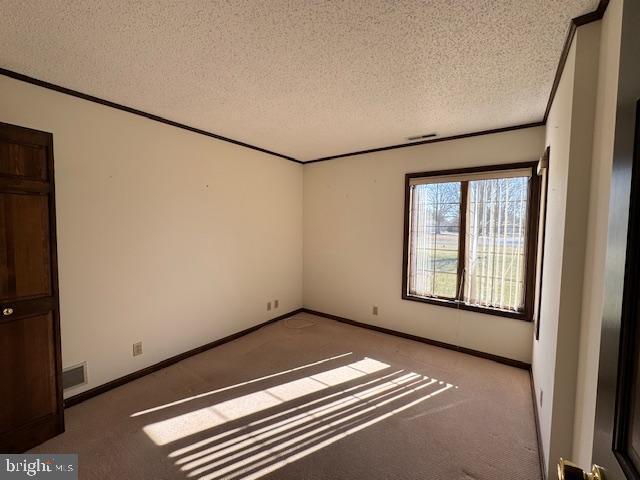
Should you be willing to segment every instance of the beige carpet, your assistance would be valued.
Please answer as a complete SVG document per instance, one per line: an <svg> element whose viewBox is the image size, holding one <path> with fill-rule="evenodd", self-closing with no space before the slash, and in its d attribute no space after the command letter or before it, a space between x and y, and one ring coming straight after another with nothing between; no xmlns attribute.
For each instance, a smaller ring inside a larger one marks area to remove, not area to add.
<svg viewBox="0 0 640 480"><path fill-rule="evenodd" d="M310 479L540 480L537 445L528 372L482 359L301 313L87 401L66 411L66 432L36 448L34 452L79 453L80 479L245 479L254 478L303 480Z"/></svg>

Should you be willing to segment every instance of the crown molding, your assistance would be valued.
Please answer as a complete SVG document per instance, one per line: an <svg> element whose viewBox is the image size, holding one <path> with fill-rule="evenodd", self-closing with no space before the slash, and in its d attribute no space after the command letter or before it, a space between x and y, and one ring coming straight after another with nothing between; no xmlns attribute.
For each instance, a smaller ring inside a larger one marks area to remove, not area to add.
<svg viewBox="0 0 640 480"><path fill-rule="evenodd" d="M28 83L65 94L113 108L158 122L192 132L226 142L278 157L296 163L301 164L304 163L292 157L250 144L223 136L215 133L187 125L127 106L68 88L28 76L8 69L0 68L1 75Z"/></svg>
<svg viewBox="0 0 640 480"><path fill-rule="evenodd" d="M505 127L494 129L473 132L438 138L421 141L400 144L376 148L335 155L321 158L304 162L305 165L359 155L397 149L410 147L453 140L457 140L472 137L506 132L516 130L530 128L544 125L545 123L541 121L531 123Z"/></svg>
<svg viewBox="0 0 640 480"><path fill-rule="evenodd" d="M307 164L338 159L358 155L414 146L451 140L455 140L474 136L485 135L538 126L546 125L550 109L556 94L557 90L567 58L577 27L591 23L602 19L610 0L600 0L596 10L572 19L569 26L569 30L565 41L556 72L543 118L540 122L519 125L497 129L475 132L417 142L406 143L389 146L358 151L324 157L309 161L303 162Z"/></svg>
<svg viewBox="0 0 640 480"><path fill-rule="evenodd" d="M555 75L550 94L545 111L543 122L546 124L551 107L553 103L566 62L568 54L574 39L576 31L579 26L585 25L602 19L610 0L600 0L598 7L594 11L572 19L568 31Z"/></svg>
<svg viewBox="0 0 640 480"><path fill-rule="evenodd" d="M38 79L8 69L0 68L0 74L18 80L69 95L140 116L168 125L271 155L299 164L305 165L359 155L446 141L455 140L477 136L493 134L546 125L550 110L557 91L560 80L577 27L602 19L610 0L600 0L596 10L572 19L570 24L552 86L543 119L538 122L467 133L439 138L362 150L329 156L307 161L302 161L292 157L257 146L233 139L208 131L187 125L127 106Z"/></svg>

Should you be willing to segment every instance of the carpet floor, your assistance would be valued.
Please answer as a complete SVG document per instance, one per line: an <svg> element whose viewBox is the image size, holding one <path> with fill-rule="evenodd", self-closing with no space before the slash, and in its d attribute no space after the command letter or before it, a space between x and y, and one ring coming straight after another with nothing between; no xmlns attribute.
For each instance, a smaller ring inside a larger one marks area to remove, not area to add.
<svg viewBox="0 0 640 480"><path fill-rule="evenodd" d="M66 410L66 432L31 450L35 453L79 453L79 479L192 479L208 480L261 478L265 479L470 480L541 480L529 377L527 371L464 354L348 325L303 313L270 325L235 340L93 398Z"/></svg>

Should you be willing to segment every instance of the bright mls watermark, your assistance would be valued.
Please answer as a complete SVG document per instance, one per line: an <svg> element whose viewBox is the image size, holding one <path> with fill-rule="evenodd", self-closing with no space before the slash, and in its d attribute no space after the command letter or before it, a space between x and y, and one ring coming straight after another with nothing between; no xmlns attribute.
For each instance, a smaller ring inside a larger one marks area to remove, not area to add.
<svg viewBox="0 0 640 480"><path fill-rule="evenodd" d="M0 454L0 480L37 479L62 480L78 480L78 454Z"/></svg>

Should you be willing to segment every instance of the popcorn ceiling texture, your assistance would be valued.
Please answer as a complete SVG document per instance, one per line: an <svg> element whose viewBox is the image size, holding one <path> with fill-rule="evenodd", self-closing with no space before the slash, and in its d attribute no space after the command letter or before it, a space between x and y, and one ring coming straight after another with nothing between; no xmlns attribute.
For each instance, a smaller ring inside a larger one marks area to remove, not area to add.
<svg viewBox="0 0 640 480"><path fill-rule="evenodd" d="M1 67L304 160L406 142L406 137L432 132L445 136L540 121L543 116L570 19L594 10L599 0L370 0L330 1L292 0L172 1L148 0L136 1L0 0L0 67Z"/></svg>

